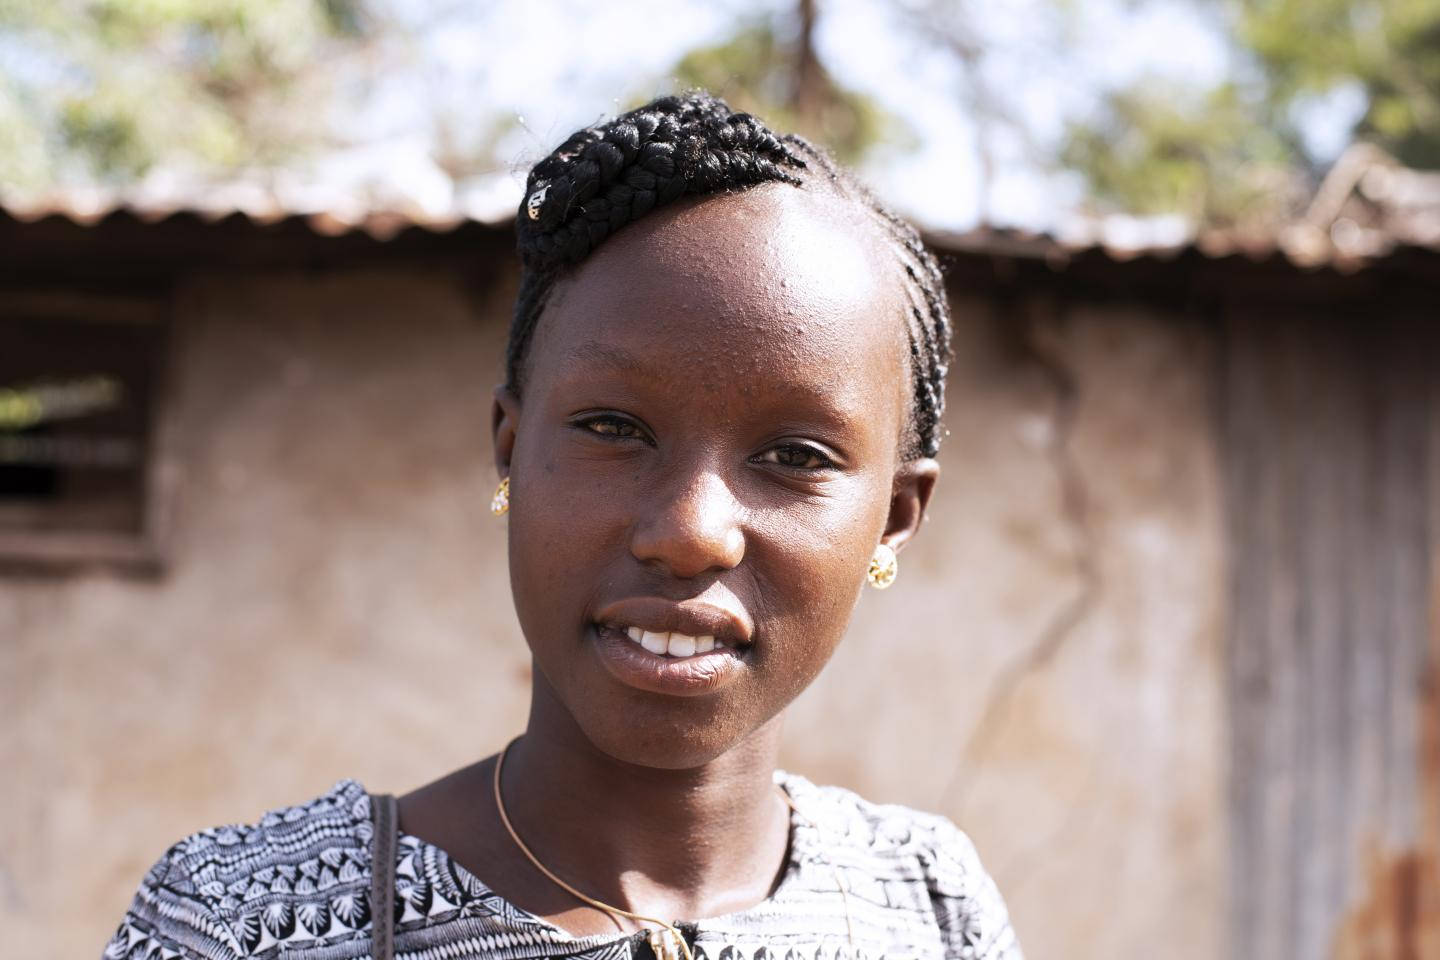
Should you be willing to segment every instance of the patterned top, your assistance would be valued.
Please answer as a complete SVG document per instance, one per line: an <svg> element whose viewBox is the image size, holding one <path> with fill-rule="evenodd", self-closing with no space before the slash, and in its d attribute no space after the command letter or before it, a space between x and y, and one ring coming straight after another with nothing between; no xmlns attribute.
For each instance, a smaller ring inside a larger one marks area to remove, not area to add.
<svg viewBox="0 0 1440 960"><path fill-rule="evenodd" d="M793 804L789 865L773 895L752 908L679 926L698 960L836 960L843 958L962 958L966 960L1022 960L1003 901L967 837L946 819L901 807L871 804L838 787L819 787L794 774L776 773ZM232 960L237 957L294 960L356 960L370 957L371 820L369 795L355 780L344 780L309 803L268 813L258 824L207 829L175 844L148 873L104 954L105 960ZM437 846L401 832L396 853L396 956L405 960L646 960L653 956L643 934L577 937L504 900Z"/></svg>

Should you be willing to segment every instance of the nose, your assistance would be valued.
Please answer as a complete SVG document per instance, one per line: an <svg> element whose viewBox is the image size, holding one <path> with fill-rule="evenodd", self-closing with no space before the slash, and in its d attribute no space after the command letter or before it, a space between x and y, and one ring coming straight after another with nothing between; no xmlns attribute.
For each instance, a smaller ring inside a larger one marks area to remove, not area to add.
<svg viewBox="0 0 1440 960"><path fill-rule="evenodd" d="M658 499L652 511L638 520L632 532L631 552L639 561L661 565L677 578L689 579L708 572L731 569L739 564L744 553L745 539L740 523L741 507L722 477L712 470L694 472L672 485Z"/></svg>

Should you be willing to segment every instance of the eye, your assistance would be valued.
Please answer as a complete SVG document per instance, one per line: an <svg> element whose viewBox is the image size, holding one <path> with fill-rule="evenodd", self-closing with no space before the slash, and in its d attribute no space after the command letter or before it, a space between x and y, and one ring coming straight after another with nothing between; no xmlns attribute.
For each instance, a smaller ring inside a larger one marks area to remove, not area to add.
<svg viewBox="0 0 1440 960"><path fill-rule="evenodd" d="M579 429L608 438L635 439L647 439L647 435L641 426L629 418L614 414L596 414L578 418L571 423Z"/></svg>
<svg viewBox="0 0 1440 960"><path fill-rule="evenodd" d="M816 471L836 468L835 462L817 447L800 443L784 443L768 449L753 459L757 462L772 463L795 470Z"/></svg>

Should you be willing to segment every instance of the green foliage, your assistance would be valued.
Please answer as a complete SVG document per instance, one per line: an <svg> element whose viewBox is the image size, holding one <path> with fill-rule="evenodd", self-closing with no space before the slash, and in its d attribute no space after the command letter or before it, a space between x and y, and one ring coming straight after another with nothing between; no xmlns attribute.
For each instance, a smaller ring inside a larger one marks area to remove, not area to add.
<svg viewBox="0 0 1440 960"><path fill-rule="evenodd" d="M856 164L874 147L883 143L908 143L912 138L908 130L871 98L840 86L827 72L819 71L817 104L809 110L800 108L796 101L798 54L794 46L781 41L775 24L767 21L742 26L732 37L718 44L691 51L680 60L671 73L681 88L702 87L724 97L734 108L758 115L776 129L798 132L829 149L841 162Z"/></svg>
<svg viewBox="0 0 1440 960"><path fill-rule="evenodd" d="M1326 158L1307 156L1293 119L1295 106L1349 84L1364 92L1365 109L1351 136L1374 142L1413 166L1440 167L1440 0L1231 0L1226 20L1237 56L1253 79L1207 91L1169 89L1149 79L1108 95L1096 120L1071 126L1062 158L1085 176L1098 202L1139 213L1182 212L1201 225L1225 226L1278 220L1294 213L1305 192L1299 188Z"/></svg>
<svg viewBox="0 0 1440 960"><path fill-rule="evenodd" d="M1233 84L1206 92L1153 82L1111 95L1101 123L1073 128L1061 157L1064 163L1085 172L1095 199L1140 214L1181 213L1196 222L1218 225L1234 225L1274 219L1295 197L1289 143L1268 125L1255 122L1256 109Z"/></svg>
<svg viewBox="0 0 1440 960"><path fill-rule="evenodd" d="M1380 145L1405 162L1423 167L1440 167L1440 0L1249 0L1238 7L1237 38L1262 64L1273 102L1284 104L1298 96L1325 92L1342 82L1358 82L1365 90L1369 105L1355 133Z"/></svg>
<svg viewBox="0 0 1440 960"><path fill-rule="evenodd" d="M313 143L324 123L316 120L329 92L326 58L341 46L362 40L366 22L363 0L0 0L0 131L0 182L12 189L37 189L72 180L125 181L163 160L210 170L273 163Z"/></svg>

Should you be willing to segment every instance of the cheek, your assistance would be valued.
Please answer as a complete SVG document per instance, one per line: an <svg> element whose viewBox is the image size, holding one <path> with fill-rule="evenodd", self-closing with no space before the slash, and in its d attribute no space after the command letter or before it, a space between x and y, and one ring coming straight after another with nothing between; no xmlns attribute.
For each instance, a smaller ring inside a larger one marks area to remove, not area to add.
<svg viewBox="0 0 1440 960"><path fill-rule="evenodd" d="M518 456L512 464L512 492L508 539L512 589L518 617L528 642L537 651L554 642L571 642L585 626L584 613L604 575L624 550L624 522L613 509L614 500L594 485L543 459L529 460Z"/></svg>
<svg viewBox="0 0 1440 960"><path fill-rule="evenodd" d="M877 508L871 490L859 491L847 503L829 505L827 509L794 510L761 518L747 554L754 565L758 603L773 638L759 667L789 674L794 695L811 681L828 660L843 635L864 584L864 573L874 545L884 527L885 511Z"/></svg>
<svg viewBox="0 0 1440 960"><path fill-rule="evenodd" d="M528 408L520 423L511 462L512 494L511 536L524 536L526 552L553 552L547 560L562 566L568 561L579 562L584 551L595 544L614 539L616 526L621 520L616 507L637 481L636 465L604 457L601 451L576 440L576 429L557 422L561 415L547 408L543 398L537 397L534 408Z"/></svg>

